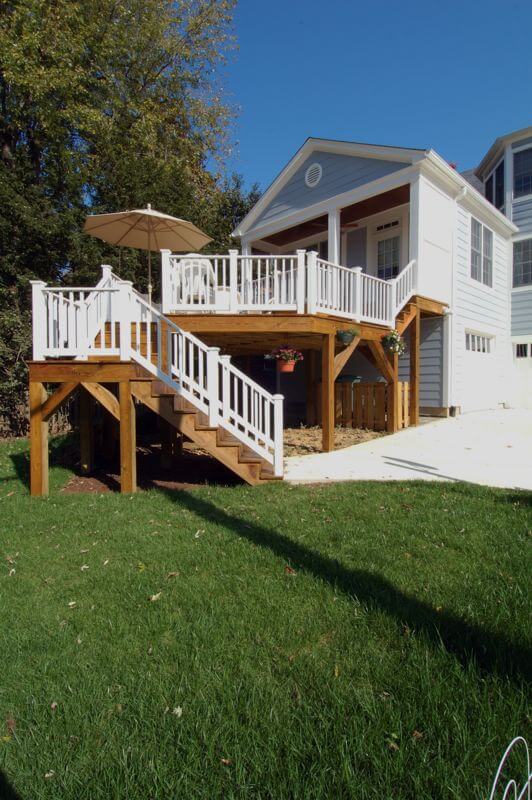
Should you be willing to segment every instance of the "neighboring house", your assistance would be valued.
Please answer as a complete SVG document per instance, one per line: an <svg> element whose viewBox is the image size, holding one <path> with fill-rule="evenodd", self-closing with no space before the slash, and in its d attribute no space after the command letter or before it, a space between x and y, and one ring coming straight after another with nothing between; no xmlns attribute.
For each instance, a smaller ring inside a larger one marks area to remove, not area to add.
<svg viewBox="0 0 532 800"><path fill-rule="evenodd" d="M30 365L31 494L47 493L46 419L74 392L81 392L82 464L91 463L93 443L90 403L96 399L119 425L121 490L135 490L135 438L137 407L163 418L159 429L165 457L176 451L175 431L203 448L252 485L283 476L283 419L322 425L322 450L334 449L334 421L392 432L419 423L419 414L444 415L494 407L514 401L510 317L513 237L520 229L433 150L392 147L308 138L234 232L243 248L221 255L179 255L161 251L161 306L154 306L106 266L95 288L50 287L33 282L33 361ZM279 375L264 358L273 348L287 344L306 353L293 375ZM496 205L509 209L508 176L490 155L495 172L485 178ZM523 150L514 150L512 166L519 195L531 190ZM516 281L530 281L530 257L524 237L516 240ZM393 329L403 337L408 351L399 357L388 350L386 338ZM527 202L514 195L514 222ZM349 344L339 331L356 328ZM47 396L45 385L60 384L54 395ZM527 291L515 288L515 295L528 299Z"/></svg>
<svg viewBox="0 0 532 800"><path fill-rule="evenodd" d="M532 127L527 127L498 138L489 149L474 173L487 199L519 228L513 238L513 268L511 298L511 326L513 353L517 378L517 404L532 408Z"/></svg>
<svg viewBox="0 0 532 800"><path fill-rule="evenodd" d="M288 253L300 248L317 250L321 257L350 268L361 267L364 273L386 280L394 278L412 259L417 263L417 294L445 305L447 314L423 318L421 326L420 372L420 413L445 415L453 408L464 412L512 402L509 292L511 269L510 241L516 229L503 215L433 150L420 150L309 138L234 232L241 239L243 252ZM377 372L359 352L355 354L344 369L344 373L375 379ZM400 374L406 374L407 356L400 361Z"/></svg>

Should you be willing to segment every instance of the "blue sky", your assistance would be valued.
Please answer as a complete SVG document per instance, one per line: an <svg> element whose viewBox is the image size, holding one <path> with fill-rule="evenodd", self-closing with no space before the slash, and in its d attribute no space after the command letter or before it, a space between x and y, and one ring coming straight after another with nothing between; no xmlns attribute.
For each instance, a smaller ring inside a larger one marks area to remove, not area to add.
<svg viewBox="0 0 532 800"><path fill-rule="evenodd" d="M308 136L418 147L432 147L461 170L474 166L497 136L532 123L532 0L447 0L420 2L413 0L359 3L355 0L240 0L235 14L235 30L239 47L226 69L225 84L231 100L240 110L234 129L235 148L227 165L230 171L241 172L248 186L256 180L263 191Z"/></svg>

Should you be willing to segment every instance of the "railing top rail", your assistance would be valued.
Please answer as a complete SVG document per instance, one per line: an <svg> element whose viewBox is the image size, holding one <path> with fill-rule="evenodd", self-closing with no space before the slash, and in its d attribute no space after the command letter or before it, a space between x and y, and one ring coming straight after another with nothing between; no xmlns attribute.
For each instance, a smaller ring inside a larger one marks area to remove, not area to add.
<svg viewBox="0 0 532 800"><path fill-rule="evenodd" d="M85 292L89 293L102 292L114 292L119 291L119 287L75 287L77 286L69 287L63 286L59 287L45 286L42 290L47 293L78 292Z"/></svg>

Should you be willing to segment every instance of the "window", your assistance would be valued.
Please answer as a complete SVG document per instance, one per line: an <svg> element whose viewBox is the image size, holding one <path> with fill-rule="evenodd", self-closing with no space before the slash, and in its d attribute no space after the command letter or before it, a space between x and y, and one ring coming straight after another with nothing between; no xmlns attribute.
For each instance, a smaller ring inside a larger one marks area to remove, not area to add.
<svg viewBox="0 0 532 800"><path fill-rule="evenodd" d="M532 285L532 239L514 242L513 284L514 287Z"/></svg>
<svg viewBox="0 0 532 800"><path fill-rule="evenodd" d="M529 345L526 343L519 343L521 344L516 344L516 348L515 352L516 358L526 358L528 355L528 349ZM532 345L531 347L531 355L532 353Z"/></svg>
<svg viewBox="0 0 532 800"><path fill-rule="evenodd" d="M473 352L487 354L492 352L492 347L493 337L474 333L466 330L465 337L466 350Z"/></svg>
<svg viewBox="0 0 532 800"><path fill-rule="evenodd" d="M494 177L492 172L485 183L485 196L493 205L493 187Z"/></svg>
<svg viewBox="0 0 532 800"><path fill-rule="evenodd" d="M387 238L378 240L377 245L377 259L378 277L383 280L387 280L396 276L399 271L400 245L400 236L394 236Z"/></svg>
<svg viewBox="0 0 532 800"><path fill-rule="evenodd" d="M471 259L470 270L471 278L484 284L491 287L493 282L493 232L472 217L471 220Z"/></svg>
<svg viewBox="0 0 532 800"><path fill-rule="evenodd" d="M514 153L514 197L517 198L532 194L532 148L528 148Z"/></svg>
<svg viewBox="0 0 532 800"><path fill-rule="evenodd" d="M505 179L504 164L504 158L489 175L485 182L485 197L499 210L503 208L505 203L505 188L504 183Z"/></svg>

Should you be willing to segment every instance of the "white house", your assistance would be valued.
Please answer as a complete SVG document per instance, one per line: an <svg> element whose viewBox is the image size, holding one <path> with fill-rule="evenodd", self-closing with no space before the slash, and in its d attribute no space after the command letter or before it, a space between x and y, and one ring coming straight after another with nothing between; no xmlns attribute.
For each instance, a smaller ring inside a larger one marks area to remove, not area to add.
<svg viewBox="0 0 532 800"><path fill-rule="evenodd" d="M417 264L417 294L445 305L446 314L421 320L420 384L420 413L447 414L452 408L464 412L512 403L512 360L510 334L511 241L518 228L433 150L421 150L308 138L235 231L242 241L242 251L282 254L301 248L317 250L322 257L349 268L362 267L363 273L387 280L393 278L413 259ZM343 372L372 377L375 371L359 353L354 355ZM408 360L401 358L400 370Z"/></svg>

